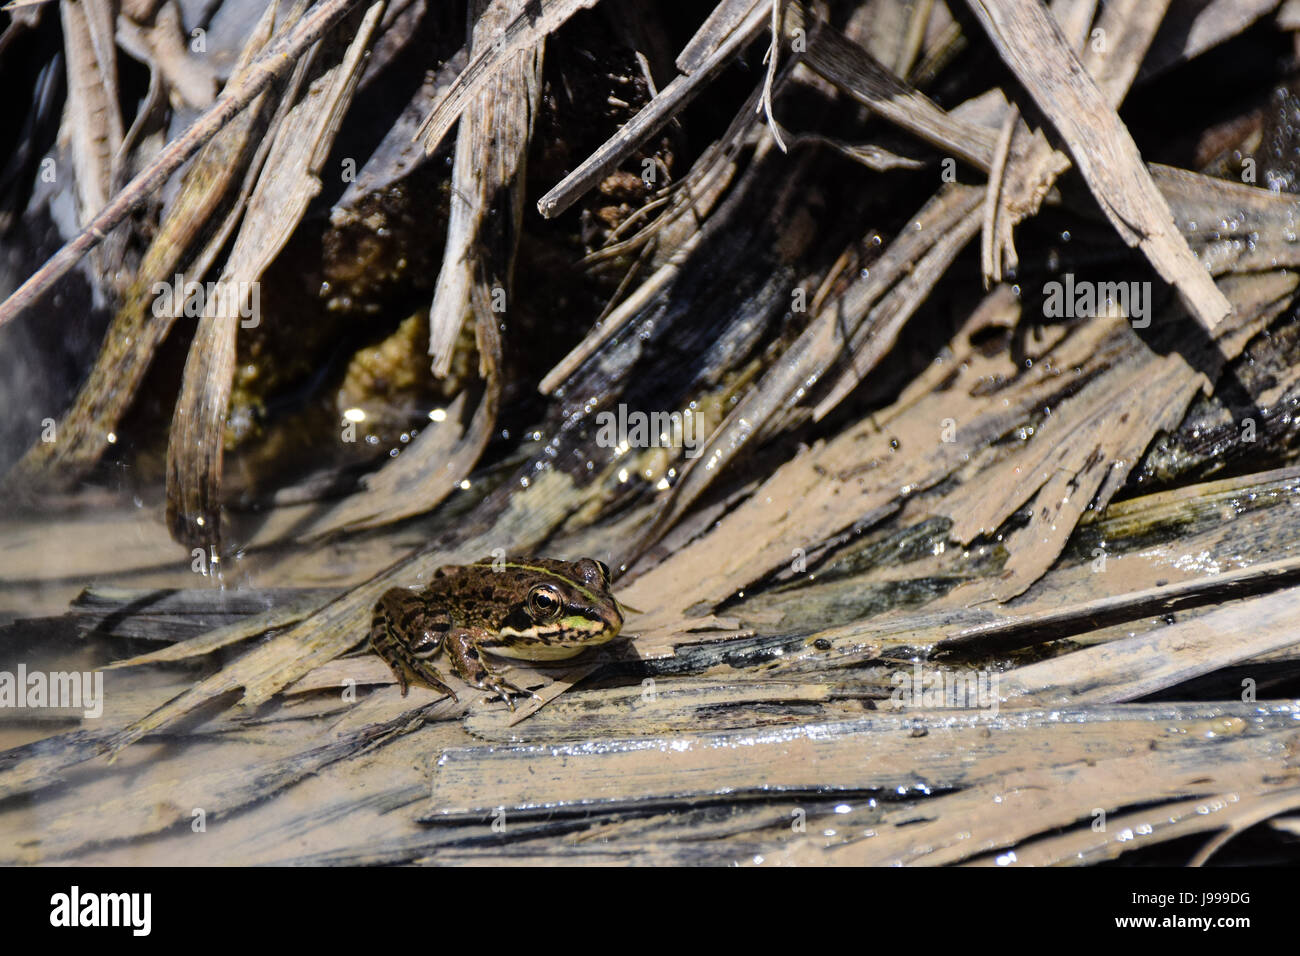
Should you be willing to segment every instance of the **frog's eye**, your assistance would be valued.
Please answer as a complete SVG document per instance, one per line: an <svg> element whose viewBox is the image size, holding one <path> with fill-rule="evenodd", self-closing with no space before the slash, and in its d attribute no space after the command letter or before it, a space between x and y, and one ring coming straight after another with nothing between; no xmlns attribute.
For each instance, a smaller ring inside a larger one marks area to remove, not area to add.
<svg viewBox="0 0 1300 956"><path fill-rule="evenodd" d="M607 565L603 562L597 560L595 562L600 572L602 582L603 586L607 589L610 583L610 571Z"/></svg>
<svg viewBox="0 0 1300 956"><path fill-rule="evenodd" d="M560 593L553 585L543 584L534 587L527 596L527 606L530 614L537 622L544 622L552 620L558 617L562 610L562 601Z"/></svg>

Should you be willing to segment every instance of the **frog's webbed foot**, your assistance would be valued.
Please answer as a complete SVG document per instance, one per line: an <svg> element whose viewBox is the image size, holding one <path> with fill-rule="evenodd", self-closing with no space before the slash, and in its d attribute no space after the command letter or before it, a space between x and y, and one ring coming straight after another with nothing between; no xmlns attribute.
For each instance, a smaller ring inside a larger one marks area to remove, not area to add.
<svg viewBox="0 0 1300 956"><path fill-rule="evenodd" d="M411 669L414 682L425 685L449 697L454 701L459 699L457 694L445 683L441 680L438 670L422 662L417 661L412 664ZM407 682L399 678L399 682L402 686L402 697L407 696Z"/></svg>
<svg viewBox="0 0 1300 956"><path fill-rule="evenodd" d="M446 684L441 680L438 671L432 667L415 664L408 666L401 662L388 661L389 666L398 682L402 697L407 697L411 684L424 685L454 700L458 700L457 694Z"/></svg>
<svg viewBox="0 0 1300 956"><path fill-rule="evenodd" d="M487 690L499 696L513 713L515 709L514 697L526 697L537 698L538 695L528 690L517 687L516 685L489 672L489 677L484 681L476 684L480 689Z"/></svg>
<svg viewBox="0 0 1300 956"><path fill-rule="evenodd" d="M478 688L500 697L513 712L515 708L514 697L537 697L530 691L522 689L501 677L486 664L476 644L477 635L470 629L453 629L447 635L444 645L453 668L461 678Z"/></svg>

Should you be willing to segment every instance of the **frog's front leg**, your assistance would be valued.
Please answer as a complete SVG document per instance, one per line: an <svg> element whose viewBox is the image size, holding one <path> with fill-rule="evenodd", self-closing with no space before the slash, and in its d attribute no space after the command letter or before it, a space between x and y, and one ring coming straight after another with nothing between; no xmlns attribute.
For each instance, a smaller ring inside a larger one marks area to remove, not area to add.
<svg viewBox="0 0 1300 956"><path fill-rule="evenodd" d="M371 648L388 664L398 681L403 697L407 696L409 685L412 681L425 684L456 699L455 692L441 680L439 672L429 663L443 643L451 622L447 614L433 609L420 595L403 588L395 588L385 592L375 607L370 636Z"/></svg>
<svg viewBox="0 0 1300 956"><path fill-rule="evenodd" d="M512 711L516 708L512 696L536 696L531 692L520 688L502 678L486 664L476 642L488 636L485 631L468 628L452 628L445 637L444 645L453 668L459 676L467 682L481 689L490 691L500 696Z"/></svg>

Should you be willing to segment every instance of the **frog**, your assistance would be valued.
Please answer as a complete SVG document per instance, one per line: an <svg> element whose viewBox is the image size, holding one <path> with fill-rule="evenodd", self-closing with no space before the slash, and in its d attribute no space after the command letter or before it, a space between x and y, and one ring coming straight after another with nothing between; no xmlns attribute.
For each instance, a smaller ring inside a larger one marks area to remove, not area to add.
<svg viewBox="0 0 1300 956"><path fill-rule="evenodd" d="M513 712L516 697L536 697L502 678L484 655L531 661L557 661L572 658L589 648L610 642L621 632L626 608L611 594L609 568L602 562L585 557L572 562L541 558L485 558L468 565L449 565L439 568L422 590L398 587L385 591L374 608L370 638L371 649L390 666L405 698L412 683L422 684L458 700L433 660L442 651L453 673L466 683L500 697Z"/></svg>

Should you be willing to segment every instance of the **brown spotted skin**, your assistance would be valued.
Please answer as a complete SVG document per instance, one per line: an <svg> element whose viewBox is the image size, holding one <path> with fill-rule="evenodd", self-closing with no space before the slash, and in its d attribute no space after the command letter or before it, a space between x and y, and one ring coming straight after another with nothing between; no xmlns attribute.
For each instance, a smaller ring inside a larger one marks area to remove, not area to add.
<svg viewBox="0 0 1300 956"><path fill-rule="evenodd" d="M459 678L501 697L513 709L513 696L528 696L526 692L501 679L484 658L484 652L525 660L564 660L587 648L615 638L624 623L621 608L609 589L608 569L589 558L570 563L549 559L518 558L495 562L487 558L471 565L441 567L424 590L417 592L399 588L386 592L376 606L371 632L371 646L389 665L406 695L410 683L421 683L455 697L432 661L441 652Z"/></svg>
<svg viewBox="0 0 1300 956"><path fill-rule="evenodd" d="M389 664L400 685L402 696L407 696L410 682L423 683L456 699L455 693L438 678L438 672L427 661L440 647L450 626L450 616L435 611L416 593L407 589L396 588L387 591L376 605L370 635L371 648ZM433 644L430 653L425 653L428 644Z"/></svg>

